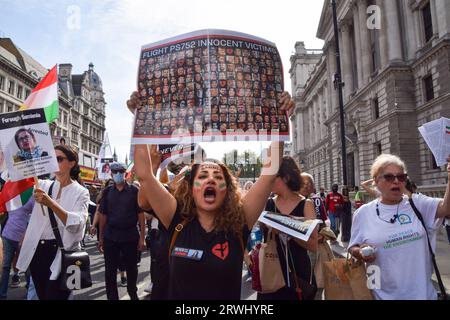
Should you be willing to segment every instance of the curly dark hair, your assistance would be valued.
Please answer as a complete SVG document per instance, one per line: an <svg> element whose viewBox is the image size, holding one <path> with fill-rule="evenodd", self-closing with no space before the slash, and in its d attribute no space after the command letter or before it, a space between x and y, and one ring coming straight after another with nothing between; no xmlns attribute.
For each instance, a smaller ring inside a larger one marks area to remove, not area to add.
<svg viewBox="0 0 450 320"><path fill-rule="evenodd" d="M226 165L216 162L221 168L223 172L227 186L227 193L222 205L219 209L220 213L215 216L214 224L217 231L231 232L238 236L241 235L244 223L241 193L238 183L236 179ZM201 164L196 163L191 166L191 170L180 183L174 194L178 204L182 217L188 221L192 221L196 217L197 213L192 191L194 179Z"/></svg>

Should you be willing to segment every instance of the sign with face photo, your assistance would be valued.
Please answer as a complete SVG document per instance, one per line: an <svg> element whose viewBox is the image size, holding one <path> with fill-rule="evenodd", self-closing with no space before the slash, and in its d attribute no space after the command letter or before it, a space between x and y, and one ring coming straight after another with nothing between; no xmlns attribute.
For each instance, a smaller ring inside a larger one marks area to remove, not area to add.
<svg viewBox="0 0 450 320"><path fill-rule="evenodd" d="M4 154L5 163L12 181L16 181L47 174L57 172L59 169L49 128L43 109L32 109L28 110L6 113L0 115L0 141Z"/></svg>
<svg viewBox="0 0 450 320"><path fill-rule="evenodd" d="M279 109L279 100L283 91L283 70L280 56L275 44L263 39L250 35L232 31L207 29L190 33L143 46L141 51L138 74L138 89L143 107L136 112L131 144L186 144L200 142L223 141L289 141L289 120L287 114Z"/></svg>

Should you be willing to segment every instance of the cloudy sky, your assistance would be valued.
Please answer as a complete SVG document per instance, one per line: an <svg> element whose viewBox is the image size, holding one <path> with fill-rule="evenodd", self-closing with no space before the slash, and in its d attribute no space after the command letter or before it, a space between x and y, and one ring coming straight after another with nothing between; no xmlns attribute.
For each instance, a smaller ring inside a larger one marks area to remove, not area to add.
<svg viewBox="0 0 450 320"><path fill-rule="evenodd" d="M116 147L119 159L123 160L129 149L132 115L126 110L125 103L131 93L136 87L138 59L141 46L180 34L202 29L227 29L251 34L268 40L275 43L282 57L285 74L285 87L289 91L291 86L288 72L290 67L289 58L293 52L296 41L304 41L308 49L322 49L323 42L315 37L324 1L298 0L230 0L224 1L202 0L165 0L161 1L147 0L84 0L80 1L56 0L41 1L33 0L0 0L0 36L9 37L19 46L48 69L57 63L72 63L74 73L79 74L86 70L90 62L94 62L94 69L102 79L107 104L107 113L106 126L111 145ZM236 144L204 145L209 157L221 158L224 152L236 147ZM238 144L240 150L250 148L257 150L261 147L259 143Z"/></svg>

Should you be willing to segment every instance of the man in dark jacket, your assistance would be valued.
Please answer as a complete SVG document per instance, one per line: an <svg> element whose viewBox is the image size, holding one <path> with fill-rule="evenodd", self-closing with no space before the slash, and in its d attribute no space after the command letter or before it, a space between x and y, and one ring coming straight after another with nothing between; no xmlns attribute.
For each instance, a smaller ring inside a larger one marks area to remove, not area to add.
<svg viewBox="0 0 450 320"><path fill-rule="evenodd" d="M104 192L103 197L99 205L100 221L100 232L99 247L100 251L104 252L105 266L105 277L106 291L108 300L118 300L117 277L117 270L121 261L124 263L127 275L127 290L129 295L132 300L138 300L137 289L137 277L138 273L137 262L138 250L145 250L145 218L143 210L138 205L138 188L127 183L124 177L126 169L125 165L120 163L112 163L111 168L114 185L107 187ZM136 227L139 223L140 230Z"/></svg>

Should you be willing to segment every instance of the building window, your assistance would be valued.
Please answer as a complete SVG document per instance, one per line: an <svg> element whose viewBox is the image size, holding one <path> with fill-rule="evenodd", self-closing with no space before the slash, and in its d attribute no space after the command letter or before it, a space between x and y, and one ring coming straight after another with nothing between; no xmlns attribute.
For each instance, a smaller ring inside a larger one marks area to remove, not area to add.
<svg viewBox="0 0 450 320"><path fill-rule="evenodd" d="M423 24L424 30L425 42L426 42L430 41L433 36L433 26L432 19L430 2L428 2L422 9Z"/></svg>
<svg viewBox="0 0 450 320"><path fill-rule="evenodd" d="M25 100L28 98L31 92L29 89L26 89L25 92Z"/></svg>
<svg viewBox="0 0 450 320"><path fill-rule="evenodd" d="M372 100L373 109L374 119L379 119L380 117L379 102L378 98L376 98Z"/></svg>
<svg viewBox="0 0 450 320"><path fill-rule="evenodd" d="M8 92L10 95L14 95L15 84L14 81L9 81Z"/></svg>
<svg viewBox="0 0 450 320"><path fill-rule="evenodd" d="M7 112L13 112L14 110L14 105L10 103L7 103Z"/></svg>
<svg viewBox="0 0 450 320"><path fill-rule="evenodd" d="M0 90L4 90L5 81L5 77L0 75Z"/></svg>
<svg viewBox="0 0 450 320"><path fill-rule="evenodd" d="M435 169L439 169L439 167L438 167L434 156L430 151L429 154L429 169L431 170Z"/></svg>
<svg viewBox="0 0 450 320"><path fill-rule="evenodd" d="M382 146L381 142L379 142L375 144L374 147L375 151L374 149L375 153L375 158L382 154Z"/></svg>
<svg viewBox="0 0 450 320"><path fill-rule="evenodd" d="M21 86L19 85L17 89L17 98L21 100L23 99L23 86Z"/></svg>
<svg viewBox="0 0 450 320"><path fill-rule="evenodd" d="M425 102L427 102L434 99L434 92L432 75L429 75L423 78L424 90L425 98Z"/></svg>

